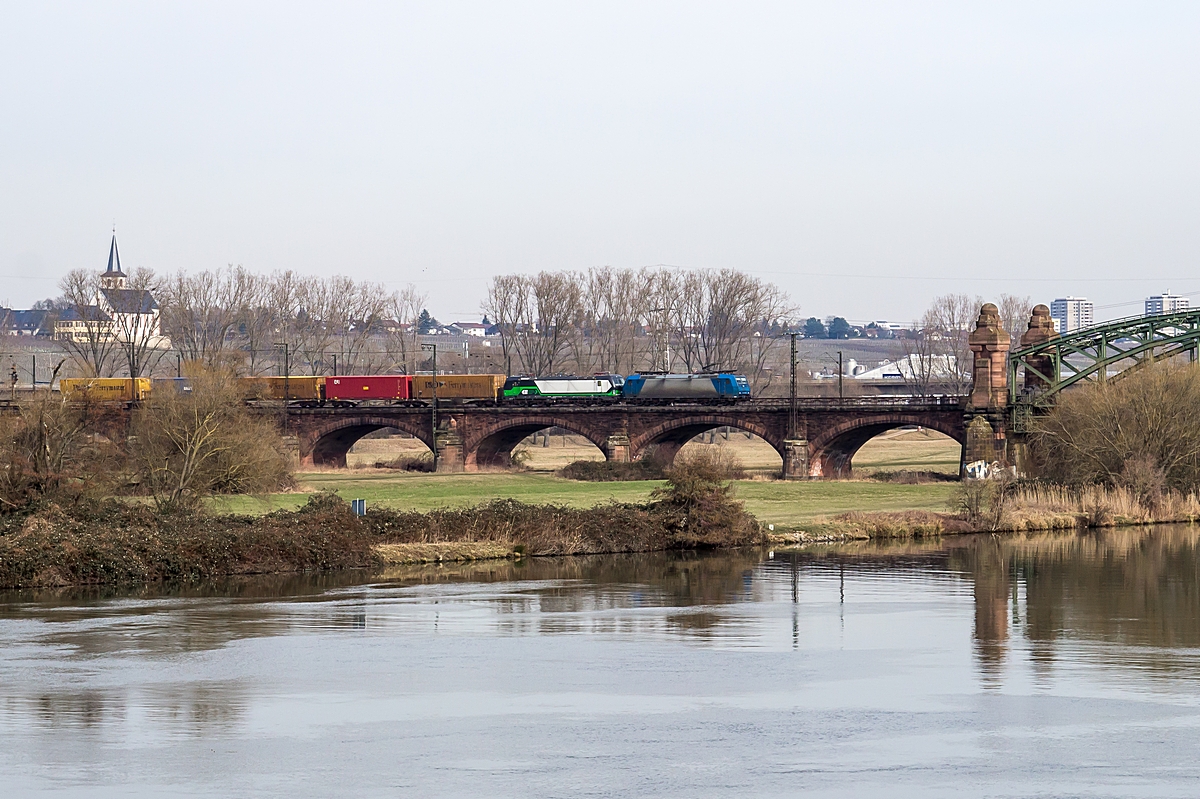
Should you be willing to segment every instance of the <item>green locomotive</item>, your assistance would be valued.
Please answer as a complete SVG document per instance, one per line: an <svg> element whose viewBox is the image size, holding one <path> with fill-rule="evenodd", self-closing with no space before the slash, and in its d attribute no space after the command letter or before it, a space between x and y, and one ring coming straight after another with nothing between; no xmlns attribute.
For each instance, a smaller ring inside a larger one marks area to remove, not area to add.
<svg viewBox="0 0 1200 799"><path fill-rule="evenodd" d="M599 375L590 377L509 377L500 392L504 399L521 399L552 398L575 399L600 398L620 398L625 378L618 375Z"/></svg>

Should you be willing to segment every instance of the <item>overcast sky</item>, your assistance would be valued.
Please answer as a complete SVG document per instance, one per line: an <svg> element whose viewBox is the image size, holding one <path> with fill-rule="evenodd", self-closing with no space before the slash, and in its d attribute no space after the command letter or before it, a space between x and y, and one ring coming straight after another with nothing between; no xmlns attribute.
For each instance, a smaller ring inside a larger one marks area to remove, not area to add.
<svg viewBox="0 0 1200 799"><path fill-rule="evenodd" d="M743 269L777 282L808 315L909 321L938 293L1027 294L1042 302L1071 292L1095 300L1100 318L1140 313L1142 297L1168 289L1200 298L1200 36L1200 6L1193 3L723 3L249 3L4 3L0 39L0 301L20 306L56 293L57 279L72 267L103 269L114 219L127 266L196 270L235 263L257 271L286 270L418 285L441 321L474 318L489 276L503 272L650 265Z"/></svg>

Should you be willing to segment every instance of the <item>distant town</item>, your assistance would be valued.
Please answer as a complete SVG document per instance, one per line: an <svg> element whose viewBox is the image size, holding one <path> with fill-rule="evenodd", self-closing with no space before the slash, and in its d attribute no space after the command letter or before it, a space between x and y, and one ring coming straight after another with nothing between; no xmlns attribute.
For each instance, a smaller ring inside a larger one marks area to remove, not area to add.
<svg viewBox="0 0 1200 799"><path fill-rule="evenodd" d="M647 270L594 269L587 272L496 277L477 319L439 322L415 287L391 293L379 285L342 278L307 278L287 272L260 276L239 268L169 276L124 271L115 233L103 269L74 271L60 283L60 294L25 309L0 308L0 355L17 383L37 386L68 376L172 376L190 361L225 365L242 374L331 374L408 373L431 369L436 348L439 370L525 374L730 370L748 374L757 394L778 392L791 367L784 339L798 339L797 364L799 378L819 383L833 377L857 378L853 390L912 390L914 382L942 385L947 391L962 390L971 373L963 344L984 299L961 294L940 296L917 322L904 323L882 320L855 323L836 315L803 318L778 288L734 270L677 275ZM1066 296L1048 304L1054 329L1063 335L1095 324L1095 305L1085 297ZM1000 318L1018 346L1033 304L1029 297L999 296ZM1144 299L1146 316L1189 310L1190 298L1167 291ZM716 307L716 296L743 296L736 307Z"/></svg>

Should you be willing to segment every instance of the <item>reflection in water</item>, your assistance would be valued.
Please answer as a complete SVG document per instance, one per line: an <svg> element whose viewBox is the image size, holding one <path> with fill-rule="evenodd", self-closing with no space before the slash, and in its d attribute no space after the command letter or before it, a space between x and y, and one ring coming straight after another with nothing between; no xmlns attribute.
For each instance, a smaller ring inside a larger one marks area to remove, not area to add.
<svg viewBox="0 0 1200 799"><path fill-rule="evenodd" d="M973 652L984 685L998 686L1011 653L1013 635L1020 638L1034 673L1045 679L1050 676L1060 643L1105 642L1122 647L1095 653L1115 665L1194 677L1195 660L1191 651L1200 647L1200 525L1165 525L1082 532L995 536L986 535L954 537L931 542L870 543L778 554L777 559L794 563L801 569L825 568L835 561L841 576L847 570L858 576L878 575L882 569L894 575L913 570L969 580L974 605ZM796 597L796 579L793 575L791 592Z"/></svg>
<svg viewBox="0 0 1200 799"><path fill-rule="evenodd" d="M1043 679L1051 673L1058 642L1088 640L1120 644L1124 648L1108 653L1124 666L1191 675L1194 658L1177 650L1200 647L1200 527L1174 525L1155 528L1127 528L1072 535L1039 535L975 539L950 549L950 566L968 573L976 586L976 635L981 671L994 676L1003 663L1007 645L1009 616L1015 632L1029 641L1032 664Z"/></svg>
<svg viewBox="0 0 1200 799"><path fill-rule="evenodd" d="M1192 740L1200 644L1200 531L1189 525L1109 531L817 547L792 551L583 557L398 568L381 572L239 579L197 588L128 592L60 591L0 596L0 780L25 792L98 784L122 787L114 793L156 795L163 786L207 786L209 796L260 792L322 796L373 785L357 794L562 795L571 786L604 785L609 796L650 792L681 796L794 793L799 787L837 795L846 775L887 795L938 795L934 788L982 778L1002 794L1086 792L1094 783L1062 764L1109 762L1126 777L1157 756L1155 791L1122 782L1124 794L1161 794L1200 775L1173 762L1181 753L1200 754ZM281 769L305 778L278 791Z"/></svg>

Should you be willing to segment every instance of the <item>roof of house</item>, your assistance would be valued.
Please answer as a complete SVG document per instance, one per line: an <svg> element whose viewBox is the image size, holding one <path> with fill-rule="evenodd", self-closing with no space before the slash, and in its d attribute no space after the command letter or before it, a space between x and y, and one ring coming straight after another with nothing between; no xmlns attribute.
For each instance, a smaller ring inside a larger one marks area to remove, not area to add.
<svg viewBox="0 0 1200 799"><path fill-rule="evenodd" d="M918 372L927 373L929 378L936 380L953 379L955 375L956 359L952 356L942 355L928 356L924 369L917 369L921 365L920 356L911 355L894 361L885 362L875 368L864 371L853 377L862 380L885 379L901 379L912 380Z"/></svg>
<svg viewBox="0 0 1200 799"><path fill-rule="evenodd" d="M64 310L60 316L60 320L65 322L82 321L106 322L112 319L101 309L95 305L85 306L81 309L73 307Z"/></svg>
<svg viewBox="0 0 1200 799"><path fill-rule="evenodd" d="M123 313L133 313L146 314L151 313L159 307L150 291L133 289L101 289L100 292L114 312Z"/></svg>
<svg viewBox="0 0 1200 799"><path fill-rule="evenodd" d="M27 310L5 309L0 308L0 322L6 329L35 331L44 328L51 314L45 310Z"/></svg>

